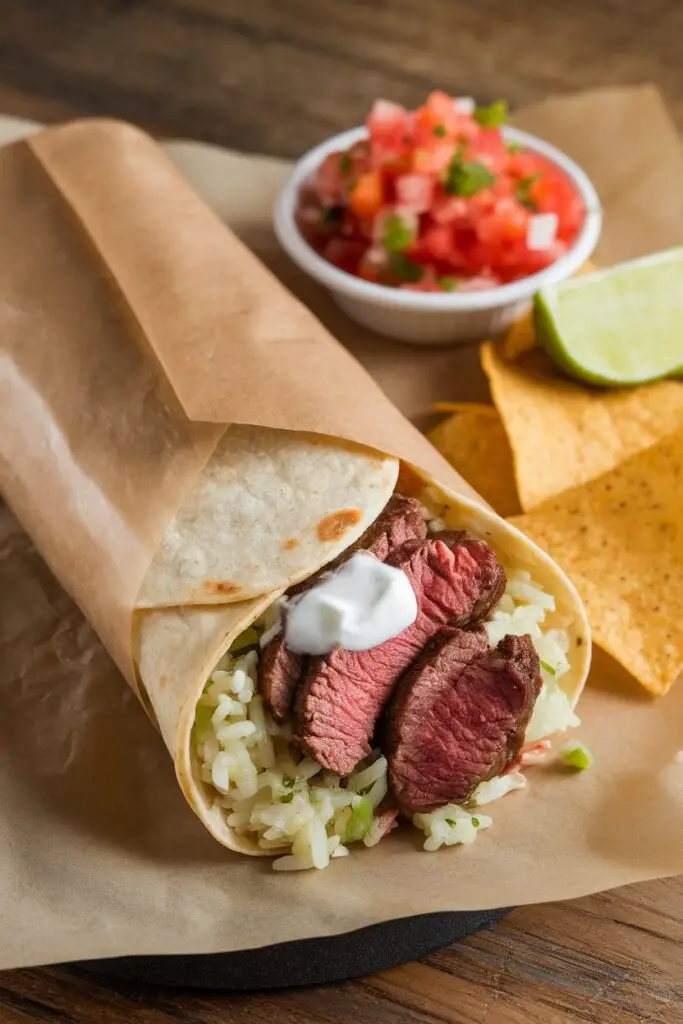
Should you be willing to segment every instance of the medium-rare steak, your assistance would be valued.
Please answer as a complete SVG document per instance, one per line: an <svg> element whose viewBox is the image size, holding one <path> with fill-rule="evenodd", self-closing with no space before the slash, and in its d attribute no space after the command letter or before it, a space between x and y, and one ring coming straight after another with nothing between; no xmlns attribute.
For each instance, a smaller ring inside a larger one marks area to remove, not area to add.
<svg viewBox="0 0 683 1024"><path fill-rule="evenodd" d="M304 657L288 649L284 641L284 634L281 632L266 644L261 652L259 664L259 687L275 721L282 723L290 712L296 687L301 676L304 663Z"/></svg>
<svg viewBox="0 0 683 1024"><path fill-rule="evenodd" d="M426 527L419 502L414 499L394 495L377 518L356 542L308 579L289 589L288 597L294 597L313 587L322 575L338 569L358 550L365 549L381 561L385 561L389 553L403 546L406 542L426 538ZM278 722L284 721L291 712L295 691L304 669L305 657L287 650L283 630L264 647L261 655L259 669L259 686L274 719Z"/></svg>
<svg viewBox="0 0 683 1024"><path fill-rule="evenodd" d="M449 803L466 803L477 785L500 774L517 758L541 684L539 659L530 636L506 636L494 650L488 650L484 629L471 632L458 630L427 651L402 679L388 712L386 752L389 760L389 780L393 795L402 808L410 813L430 811Z"/></svg>
<svg viewBox="0 0 683 1024"><path fill-rule="evenodd" d="M483 542L475 541L466 534L448 535L452 547L442 540L432 539L409 543L387 558L387 563L404 570L413 587L418 601L418 613L414 623L397 636L367 651L359 652L338 648L325 657L312 658L298 693L295 709L295 741L325 768L341 775L349 773L358 761L368 754L375 725L398 680L431 639L446 628L468 625L485 614L498 599L505 585L504 572L494 555Z"/></svg>

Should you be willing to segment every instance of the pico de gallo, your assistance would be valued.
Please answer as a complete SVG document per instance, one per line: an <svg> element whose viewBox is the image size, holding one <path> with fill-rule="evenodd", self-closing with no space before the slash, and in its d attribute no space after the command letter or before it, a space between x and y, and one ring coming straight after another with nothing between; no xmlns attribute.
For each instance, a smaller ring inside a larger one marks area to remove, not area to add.
<svg viewBox="0 0 683 1024"><path fill-rule="evenodd" d="M468 99L455 99L437 90L415 111L385 100L376 101L367 119L367 137L345 150L329 153L300 193L297 210L298 227L310 245L334 266L370 282L405 289L430 292L472 291L492 288L536 273L557 260L572 246L583 223L586 209L574 185L558 166L536 153L506 141L502 130L508 111L503 100L481 108Z"/></svg>

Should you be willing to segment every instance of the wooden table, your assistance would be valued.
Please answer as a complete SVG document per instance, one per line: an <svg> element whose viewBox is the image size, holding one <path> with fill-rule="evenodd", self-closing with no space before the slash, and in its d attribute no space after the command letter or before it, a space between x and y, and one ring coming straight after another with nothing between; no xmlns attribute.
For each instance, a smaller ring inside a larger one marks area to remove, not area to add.
<svg viewBox="0 0 683 1024"><path fill-rule="evenodd" d="M418 102L433 85L488 100L504 94L516 106L555 93L603 84L657 82L683 129L683 4L678 0L544 0L259 0L4 0L0 21L0 111L48 121L86 114L113 115L136 121L161 134L188 136L257 152L293 157L323 136L361 120L370 100L379 93L407 103ZM361 981L332 987L244 997L204 996L94 984L53 968L0 973L0 1024L35 1022L158 1024L165 1022L287 1022L341 1024L443 1022L468 1024L683 1023L683 879L651 883L570 903L519 909L496 927L425 960Z"/></svg>

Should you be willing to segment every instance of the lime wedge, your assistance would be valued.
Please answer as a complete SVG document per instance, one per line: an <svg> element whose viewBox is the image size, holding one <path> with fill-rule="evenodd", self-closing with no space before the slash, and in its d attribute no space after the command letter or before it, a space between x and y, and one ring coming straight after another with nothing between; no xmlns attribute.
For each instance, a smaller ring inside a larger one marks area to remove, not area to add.
<svg viewBox="0 0 683 1024"><path fill-rule="evenodd" d="M619 386L635 385L680 373L683 369L683 246L661 252L568 281L541 291L534 299L534 314L538 341L560 368L573 377L596 384Z"/></svg>

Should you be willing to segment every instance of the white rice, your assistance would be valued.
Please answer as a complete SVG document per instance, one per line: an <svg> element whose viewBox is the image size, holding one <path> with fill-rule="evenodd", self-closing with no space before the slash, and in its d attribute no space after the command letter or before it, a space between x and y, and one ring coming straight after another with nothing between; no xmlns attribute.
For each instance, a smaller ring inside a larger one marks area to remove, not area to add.
<svg viewBox="0 0 683 1024"><path fill-rule="evenodd" d="M383 833L373 825L375 812L388 793L387 760L377 750L345 779L326 771L291 744L289 726L277 726L257 691L259 652L252 650L237 657L227 653L216 667L198 704L194 735L202 782L213 788L215 802L224 809L228 825L241 835L247 836L261 849L283 854L272 863L275 870L287 871L326 867L332 859L348 855L347 843L361 841L368 847L380 841ZM509 571L506 591L486 626L492 646L508 634L530 634L542 662L543 685L525 739L542 749L546 737L580 723L558 683L567 670L568 635L561 629L542 629L546 616L554 610L554 600L522 570ZM476 789L467 807L449 805L431 813L414 815L413 824L425 833L424 850L433 851L443 846L470 844L493 820L475 809L526 785L526 778L516 770L483 783ZM273 621L263 624L272 629Z"/></svg>

